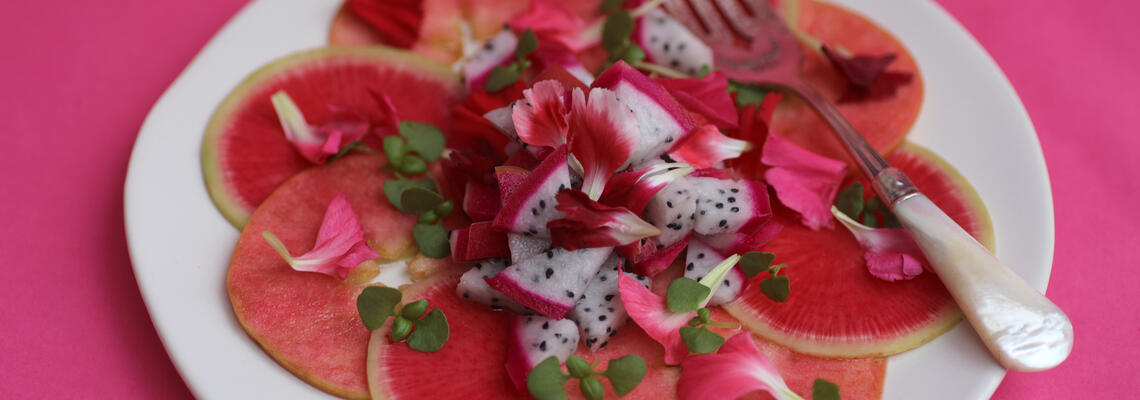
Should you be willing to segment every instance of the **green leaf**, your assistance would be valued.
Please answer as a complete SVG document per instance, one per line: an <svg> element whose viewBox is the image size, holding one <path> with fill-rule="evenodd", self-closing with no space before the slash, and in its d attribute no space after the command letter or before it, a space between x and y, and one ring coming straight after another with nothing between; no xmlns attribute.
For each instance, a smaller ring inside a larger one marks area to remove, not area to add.
<svg viewBox="0 0 1140 400"><path fill-rule="evenodd" d="M449 200L440 204L434 211L438 216L445 217L449 215L453 212L454 208L454 203Z"/></svg>
<svg viewBox="0 0 1140 400"><path fill-rule="evenodd" d="M711 68L707 64L703 65L702 65L696 76L698 78L703 78L707 76L707 75L711 73Z"/></svg>
<svg viewBox="0 0 1140 400"><path fill-rule="evenodd" d="M390 337L393 342L399 342L407 338L414 328L414 323L409 319L402 316L398 316L393 323L390 333Z"/></svg>
<svg viewBox="0 0 1140 400"><path fill-rule="evenodd" d="M700 308L702 309L697 310L698 316L698 320L702 323L708 323L710 320L711 315L711 311L709 309L705 308Z"/></svg>
<svg viewBox="0 0 1140 400"><path fill-rule="evenodd" d="M813 382L812 389L812 400L840 400L839 389L837 384L820 378L818 378Z"/></svg>
<svg viewBox="0 0 1140 400"><path fill-rule="evenodd" d="M578 378L583 378L592 375L594 371L591 365L583 359L574 355L570 355L566 362L567 369L569 370L571 376Z"/></svg>
<svg viewBox="0 0 1140 400"><path fill-rule="evenodd" d="M623 5L624 0L604 0L599 6L599 12L603 14L607 14L617 9Z"/></svg>
<svg viewBox="0 0 1140 400"><path fill-rule="evenodd" d="M889 209L877 195L866 200L865 204L864 209L870 211L889 211Z"/></svg>
<svg viewBox="0 0 1140 400"><path fill-rule="evenodd" d="M398 136L387 136L383 138L383 152L388 160L393 166L401 164L403 157L407 150L404 139Z"/></svg>
<svg viewBox="0 0 1140 400"><path fill-rule="evenodd" d="M536 34L532 29L528 28L520 36L515 51L515 57L520 60L524 59L538 48L538 40Z"/></svg>
<svg viewBox="0 0 1140 400"><path fill-rule="evenodd" d="M884 226L890 228L901 228L901 225L893 213L888 212L884 211Z"/></svg>
<svg viewBox="0 0 1140 400"><path fill-rule="evenodd" d="M579 389L587 400L602 400L604 397L604 387L600 379L595 376L589 376L581 379L579 382Z"/></svg>
<svg viewBox="0 0 1140 400"><path fill-rule="evenodd" d="M401 172L412 174L417 174L427 172L427 163L420 157L415 155L407 154L401 158L401 164L395 164L395 167Z"/></svg>
<svg viewBox="0 0 1140 400"><path fill-rule="evenodd" d="M751 104L760 104L768 94L769 90L754 85L738 83L734 81L729 82L728 91L737 93L737 103L739 107L744 107Z"/></svg>
<svg viewBox="0 0 1140 400"><path fill-rule="evenodd" d="M767 271L776 257L774 253L766 252L750 252L743 255L739 263L740 266L745 275L750 278L757 276L761 272Z"/></svg>
<svg viewBox="0 0 1140 400"><path fill-rule="evenodd" d="M415 121L401 121L398 128L400 133L407 142L407 148L415 152L426 161L431 162L436 160L441 156L445 143L445 138L441 131L432 124Z"/></svg>
<svg viewBox="0 0 1140 400"><path fill-rule="evenodd" d="M668 309L673 312L678 312L693 311L698 309L703 299L710 293L711 289L690 278L681 277L671 282L668 287L666 297Z"/></svg>
<svg viewBox="0 0 1140 400"><path fill-rule="evenodd" d="M835 206L842 212L853 219L857 219L864 208L864 202L863 197L864 191L861 182L854 182L839 193L836 199Z"/></svg>
<svg viewBox="0 0 1140 400"><path fill-rule="evenodd" d="M395 307L400 303L402 296L401 292L393 288L373 286L369 286L364 289L357 298L357 310L365 326L370 330L374 330L380 327L386 319L395 314Z"/></svg>
<svg viewBox="0 0 1140 400"><path fill-rule="evenodd" d="M629 393L636 388L646 375L647 369L645 360L637 355L631 354L617 359L611 360L608 365L607 370L603 373L610 381L614 391L619 397Z"/></svg>
<svg viewBox="0 0 1140 400"><path fill-rule="evenodd" d="M416 221L420 224L434 224L438 221L439 217L434 210L429 210L420 214Z"/></svg>
<svg viewBox="0 0 1140 400"><path fill-rule="evenodd" d="M705 327L695 328L686 326L679 329L682 339L686 346L692 353L701 354L709 354L714 352L721 347L725 341L723 337L711 331Z"/></svg>
<svg viewBox="0 0 1140 400"><path fill-rule="evenodd" d="M400 202L401 208L404 212L412 214L419 214L432 210L444 201L443 197L431 190L425 189L421 187L410 187L403 190L400 197Z"/></svg>
<svg viewBox="0 0 1140 400"><path fill-rule="evenodd" d="M866 226L872 228L879 228L879 222L877 217L874 213L870 212L866 212L862 214L861 223Z"/></svg>
<svg viewBox="0 0 1140 400"><path fill-rule="evenodd" d="M489 74L484 87L487 92L495 93L500 91L514 83L520 79L521 75L517 69L500 65L493 68Z"/></svg>
<svg viewBox="0 0 1140 400"><path fill-rule="evenodd" d="M411 213L404 210L402 206L402 195L405 190L412 187L416 187L431 190L435 189L434 183L430 180L414 180L402 179L394 180L390 179L383 182L382 187L388 201L392 206L405 213Z"/></svg>
<svg viewBox="0 0 1140 400"><path fill-rule="evenodd" d="M774 276L761 281L760 286L761 291L770 299L777 302L783 302L787 300L790 292L790 279L786 276Z"/></svg>
<svg viewBox="0 0 1140 400"><path fill-rule="evenodd" d="M424 299L421 299L404 306L401 311L401 316L410 320L417 320L425 314L428 308L428 301Z"/></svg>
<svg viewBox="0 0 1140 400"><path fill-rule="evenodd" d="M620 58L628 64L635 65L641 62L646 58L646 54L643 49L639 46L632 43L624 49L624 53Z"/></svg>
<svg viewBox="0 0 1140 400"><path fill-rule="evenodd" d="M628 41L634 27L634 22L630 13L624 10L620 10L611 14L605 21L603 26L602 41L603 48L611 55L623 54L621 52Z"/></svg>
<svg viewBox="0 0 1140 400"><path fill-rule="evenodd" d="M551 356L536 365L529 373L527 377L527 388L529 393L538 400L562 400L566 399L565 386L570 377L562 372L559 361L555 356Z"/></svg>
<svg viewBox="0 0 1140 400"><path fill-rule="evenodd" d="M441 224L433 224L429 225L423 224L417 224L413 229L413 236L421 253L432 258L444 258L450 254L450 245L448 239L448 232L443 228Z"/></svg>
<svg viewBox="0 0 1140 400"><path fill-rule="evenodd" d="M449 338L449 327L447 319L442 310L435 308L422 319L415 322L415 329L408 338L408 344L411 348L421 352L434 352L440 350Z"/></svg>

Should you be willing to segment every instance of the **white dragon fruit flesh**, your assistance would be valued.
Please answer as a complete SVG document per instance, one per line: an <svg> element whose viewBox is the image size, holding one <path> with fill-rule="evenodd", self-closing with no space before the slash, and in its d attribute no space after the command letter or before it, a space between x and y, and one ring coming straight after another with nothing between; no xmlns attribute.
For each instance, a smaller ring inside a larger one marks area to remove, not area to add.
<svg viewBox="0 0 1140 400"><path fill-rule="evenodd" d="M549 357L554 356L561 362L565 362L568 357L577 348L579 337L577 325L570 319L553 319L540 316L519 316L511 317L509 332L510 337L508 342L506 367L508 374L512 381L521 391L526 392L526 386L527 376L533 367Z"/></svg>
<svg viewBox="0 0 1140 400"><path fill-rule="evenodd" d="M713 52L709 47L681 24L660 9L655 9L646 13L636 21L637 28L631 38L645 51L647 61L690 75L697 75L706 65L710 70L713 66Z"/></svg>
<svg viewBox="0 0 1140 400"><path fill-rule="evenodd" d="M507 310L521 314L529 312L525 307L490 287L483 278L490 278L496 276L508 266L502 259L492 259L475 263L472 268L462 275L456 289L457 294L463 299L487 306L494 310Z"/></svg>
<svg viewBox="0 0 1140 400"><path fill-rule="evenodd" d="M647 206L645 212L646 220L659 229L661 233L655 240L662 246L668 246L682 239L691 233L696 222L697 196L691 183L685 178L678 178L654 195Z"/></svg>
<svg viewBox="0 0 1140 400"><path fill-rule="evenodd" d="M508 234L507 238L510 255L512 261L517 262L546 251L551 247L551 240L542 238L517 234Z"/></svg>
<svg viewBox="0 0 1140 400"><path fill-rule="evenodd" d="M618 285L620 273L635 279L648 289L651 281L645 277L621 271L623 260L615 254L610 257L590 282L581 298L567 317L576 321L586 345L592 351L596 351L606 346L610 337L614 336L628 321L628 315L621 300Z"/></svg>
<svg viewBox="0 0 1140 400"><path fill-rule="evenodd" d="M613 248L589 248L570 251L560 248L556 248L517 262L495 276L486 280L491 287L533 310L550 318L563 318L573 309L575 304L584 292L587 286L611 252Z"/></svg>
<svg viewBox="0 0 1140 400"><path fill-rule="evenodd" d="M630 107L637 121L640 132L640 138L635 147L629 160L629 164L639 168L648 160L658 157L699 126L692 113L687 110L661 86L624 62L620 61L607 68L594 82L592 86L609 89L615 92L618 100Z"/></svg>
<svg viewBox="0 0 1140 400"><path fill-rule="evenodd" d="M555 208L555 198L558 192L571 186L566 147L562 146L547 157L511 195L494 218L493 225L498 230L536 237L549 238L550 233L546 223L563 217L563 213Z"/></svg>
<svg viewBox="0 0 1140 400"><path fill-rule="evenodd" d="M481 49L471 55L463 67L463 77L469 88L482 88L491 70L496 66L508 64L514 59L514 53L518 43L518 38L510 29L506 28L485 42Z"/></svg>
<svg viewBox="0 0 1140 400"><path fill-rule="evenodd" d="M695 280L700 280L722 261L727 257L698 240L691 240L687 251L683 276ZM739 267L733 267L724 278L720 287L716 290L708 304L713 305L720 305L734 300L741 293L746 278Z"/></svg>
<svg viewBox="0 0 1140 400"><path fill-rule="evenodd" d="M767 222L772 214L766 187L763 183L749 180L738 181L708 177L689 178L693 190L697 196L697 212L695 220L694 231L701 235L713 235L752 229Z"/></svg>

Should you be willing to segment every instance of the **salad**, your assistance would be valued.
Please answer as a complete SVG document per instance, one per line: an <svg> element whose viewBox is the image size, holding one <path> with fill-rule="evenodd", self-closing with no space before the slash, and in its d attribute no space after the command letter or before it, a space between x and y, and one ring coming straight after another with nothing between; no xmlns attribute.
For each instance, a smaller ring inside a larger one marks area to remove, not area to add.
<svg viewBox="0 0 1140 400"><path fill-rule="evenodd" d="M955 325L962 316L905 231L849 163L827 128L801 101L768 88L730 80L717 71L712 51L657 2L407 1L349 0L330 26L330 41L336 45L286 56L254 72L218 107L203 140L203 174L218 210L240 230L226 283L235 315L252 340L297 377L333 395L349 398L735 398L753 393L776 398L879 398L888 356L920 346ZM922 83L914 61L894 38L858 15L821 1L784 1L776 5L810 51L802 73L834 101L869 141L969 232L988 244L992 235L985 209L969 184L935 154L903 141L922 100ZM388 287L376 277L388 268L407 268L412 284Z"/></svg>

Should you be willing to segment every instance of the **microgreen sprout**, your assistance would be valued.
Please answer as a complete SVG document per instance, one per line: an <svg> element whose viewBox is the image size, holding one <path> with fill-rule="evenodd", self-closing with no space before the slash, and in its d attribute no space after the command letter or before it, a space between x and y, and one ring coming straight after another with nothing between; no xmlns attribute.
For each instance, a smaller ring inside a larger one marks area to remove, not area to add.
<svg viewBox="0 0 1140 400"><path fill-rule="evenodd" d="M453 212L455 204L439 195L431 179L409 179L402 174L421 174L427 171L427 163L438 160L442 156L445 143L444 137L438 129L429 124L412 121L404 121L399 124L399 136L388 136L383 139L383 151L389 162L388 167L395 170L397 178L383 182L383 190L389 203L403 213L418 215L417 224L413 229L413 236L422 254L434 258L444 258L450 253L447 233L440 220Z"/></svg>
<svg viewBox="0 0 1140 400"><path fill-rule="evenodd" d="M607 368L600 371L585 360L572 354L567 360L566 364L569 374L564 373L557 358L552 356L537 364L529 373L527 379L527 387L530 394L540 400L566 400L565 383L573 379L579 379L579 389L587 399L594 400L604 399L604 387L599 377L607 378L618 397L626 395L636 388L645 376L647 371L646 362L639 355L629 355L609 361Z"/></svg>
<svg viewBox="0 0 1140 400"><path fill-rule="evenodd" d="M437 308L428 312L429 305L427 301L422 299L397 308L401 304L402 294L398 289L385 287L371 286L364 289L357 298L357 309L363 323L370 330L377 330L390 318L395 317L389 336L394 343L405 340L412 349L423 352L435 352L442 348L449 338L449 326L444 312Z"/></svg>
<svg viewBox="0 0 1140 400"><path fill-rule="evenodd" d="M523 71L531 66L531 61L527 59L527 56L534 52L538 46L538 40L536 35L532 29L527 29L520 36L515 49L515 60L507 65L499 65L494 67L490 72L484 86L485 91L494 93L500 91L518 81L522 76Z"/></svg>

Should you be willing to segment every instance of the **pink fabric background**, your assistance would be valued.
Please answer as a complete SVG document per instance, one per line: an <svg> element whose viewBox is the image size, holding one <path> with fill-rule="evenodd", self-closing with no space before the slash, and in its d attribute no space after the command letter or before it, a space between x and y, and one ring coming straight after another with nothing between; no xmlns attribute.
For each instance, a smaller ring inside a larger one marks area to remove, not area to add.
<svg viewBox="0 0 1140 400"><path fill-rule="evenodd" d="M3 262L0 289L0 398L187 398L191 396L164 351L150 321L133 277L124 240L122 191L129 153L141 122L155 100L210 37L246 2L242 0L164 1L120 0L79 2L44 0L0 3L0 111L0 197L0 258ZM1077 336L1074 352L1066 363L1051 371L1033 374L1010 373L995 394L994 399L1079 398L1133 398L1140 367L1140 299L1136 249L1140 242L1140 158L1134 155L1140 145L1140 51L1135 44L1140 28L1133 20L1140 6L1129 0L1110 0L1093 3L1053 0L940 0L983 44L1002 67L1021 96L1039 132L1054 187L1057 235L1055 263L1048 295L1072 317Z"/></svg>

